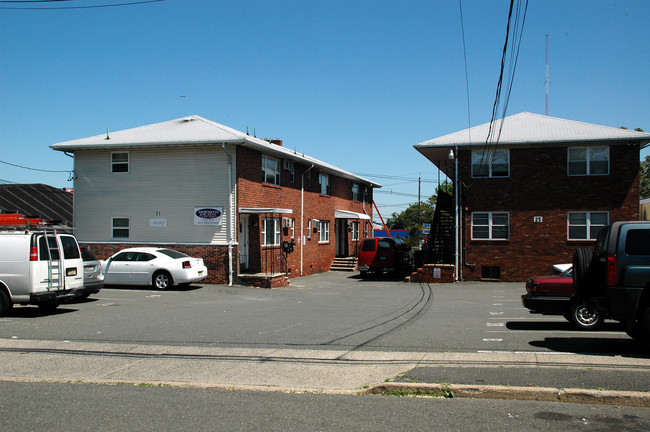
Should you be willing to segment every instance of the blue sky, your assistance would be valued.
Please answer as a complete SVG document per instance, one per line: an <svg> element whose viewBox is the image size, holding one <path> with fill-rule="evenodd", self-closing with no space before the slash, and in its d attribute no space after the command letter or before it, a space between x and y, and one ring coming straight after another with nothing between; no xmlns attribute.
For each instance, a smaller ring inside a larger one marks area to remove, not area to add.
<svg viewBox="0 0 650 432"><path fill-rule="evenodd" d="M59 187L72 187L67 171L72 170L72 158L48 148L51 144L196 114L262 138L282 138L285 146L362 175L385 185L374 197L384 218L417 201L418 175L423 178L421 194L424 200L433 193L439 176L433 165L412 148L414 144L490 121L507 25L508 0L462 0L469 83L469 120L459 1L237 0L167 0L162 2L120 7L46 10L3 9L25 5L0 2L0 162L0 183L44 183ZM650 37L646 27L650 12L650 1L583 0L530 0L507 116L524 111L545 113L545 46L547 33L550 41L550 115L607 126L650 129L649 103ZM50 7L79 6L124 3L134 0L80 0L45 4ZM173 173L161 173L162 184L173 180ZM65 171L54 173L33 170Z"/></svg>

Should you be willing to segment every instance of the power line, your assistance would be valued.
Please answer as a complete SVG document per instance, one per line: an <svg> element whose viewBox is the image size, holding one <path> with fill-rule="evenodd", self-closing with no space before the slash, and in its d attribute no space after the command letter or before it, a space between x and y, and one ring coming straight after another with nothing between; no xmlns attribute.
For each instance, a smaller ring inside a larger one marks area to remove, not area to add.
<svg viewBox="0 0 650 432"><path fill-rule="evenodd" d="M0 160L0 163L3 164L23 169L27 169L28 170L41 172L58 173L72 173L72 170L48 170L29 167L11 163L4 161Z"/></svg>
<svg viewBox="0 0 650 432"><path fill-rule="evenodd" d="M75 6L61 6L57 7L47 6L43 7L36 5L30 7L22 6L0 6L0 9L9 10L61 10L84 9L104 8L130 6L139 5L162 2L167 0L141 0L139 1L135 1L97 5ZM74 1L78 0L54 0L14 1L0 1L0 3L5 4L11 3L14 4L25 4L48 3L53 3Z"/></svg>

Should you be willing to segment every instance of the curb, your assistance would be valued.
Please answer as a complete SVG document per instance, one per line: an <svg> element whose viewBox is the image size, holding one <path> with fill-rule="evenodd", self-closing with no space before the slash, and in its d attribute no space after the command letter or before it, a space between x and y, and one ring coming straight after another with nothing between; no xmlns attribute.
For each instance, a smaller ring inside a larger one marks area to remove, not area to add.
<svg viewBox="0 0 650 432"><path fill-rule="evenodd" d="M543 387L516 387L492 385L429 384L409 383L384 383L364 390L363 393L370 394L394 394L402 396L431 396L451 398L475 398L542 401L572 403L593 404L638 407L650 407L650 392L597 390L581 389L563 389Z"/></svg>

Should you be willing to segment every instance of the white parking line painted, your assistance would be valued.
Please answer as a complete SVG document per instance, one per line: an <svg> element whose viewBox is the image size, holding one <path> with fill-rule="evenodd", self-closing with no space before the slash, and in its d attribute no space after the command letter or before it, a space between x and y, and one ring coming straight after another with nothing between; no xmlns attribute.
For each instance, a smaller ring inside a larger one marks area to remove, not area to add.
<svg viewBox="0 0 650 432"><path fill-rule="evenodd" d="M504 340L501 338L484 338L483 341L488 342L501 342Z"/></svg>
<svg viewBox="0 0 650 432"><path fill-rule="evenodd" d="M501 327L505 326L505 323L486 323L486 326L491 327Z"/></svg>

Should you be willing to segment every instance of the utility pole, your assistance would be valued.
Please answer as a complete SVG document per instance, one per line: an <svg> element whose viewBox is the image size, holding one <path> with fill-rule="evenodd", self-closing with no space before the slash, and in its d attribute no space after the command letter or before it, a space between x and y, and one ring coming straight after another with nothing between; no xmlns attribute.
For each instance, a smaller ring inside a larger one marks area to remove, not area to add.
<svg viewBox="0 0 650 432"><path fill-rule="evenodd" d="M549 76L549 36L547 33L546 38L546 68L545 91L545 102L546 108L545 113L547 117L549 114L549 83L550 85Z"/></svg>

